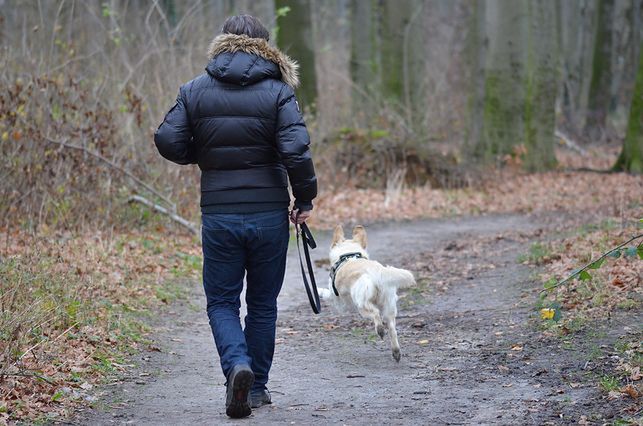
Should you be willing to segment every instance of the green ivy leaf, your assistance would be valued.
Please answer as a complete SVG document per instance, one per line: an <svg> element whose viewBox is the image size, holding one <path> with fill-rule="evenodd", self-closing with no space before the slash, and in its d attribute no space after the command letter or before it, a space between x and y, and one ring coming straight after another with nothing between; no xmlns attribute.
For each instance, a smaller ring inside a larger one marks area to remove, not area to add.
<svg viewBox="0 0 643 426"><path fill-rule="evenodd" d="M620 250L616 250L608 254L609 257L615 258L619 258L621 256L621 252Z"/></svg>
<svg viewBox="0 0 643 426"><path fill-rule="evenodd" d="M635 257L637 254L637 248L635 247L630 247L624 250L624 255L630 257Z"/></svg>
<svg viewBox="0 0 643 426"><path fill-rule="evenodd" d="M603 258L601 259L596 261L592 263L587 267L590 269L598 269L601 267L605 260L605 258Z"/></svg>
<svg viewBox="0 0 643 426"><path fill-rule="evenodd" d="M552 277L544 283L544 287L547 291L548 290L552 288L556 285L558 281L554 278Z"/></svg>
<svg viewBox="0 0 643 426"><path fill-rule="evenodd" d="M580 272L579 277L581 281L590 280L591 280L592 276L586 271L584 270Z"/></svg>
<svg viewBox="0 0 643 426"><path fill-rule="evenodd" d="M639 259L643 260L643 245L639 245L637 248L637 252Z"/></svg>

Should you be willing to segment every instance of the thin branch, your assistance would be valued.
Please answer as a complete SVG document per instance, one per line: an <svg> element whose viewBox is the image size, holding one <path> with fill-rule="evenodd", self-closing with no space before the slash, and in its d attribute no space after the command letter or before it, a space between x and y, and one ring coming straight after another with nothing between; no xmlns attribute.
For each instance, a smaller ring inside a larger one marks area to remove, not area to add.
<svg viewBox="0 0 643 426"><path fill-rule="evenodd" d="M587 151L581 147L561 131L557 129L555 131L555 136L562 140L565 146L566 146L570 149L577 152L582 155L585 156L587 155Z"/></svg>
<svg viewBox="0 0 643 426"><path fill-rule="evenodd" d="M570 281L580 275L580 273L588 269L592 265L604 259L611 254L619 250L631 242L643 237L643 234L639 234L634 236L625 242L614 248L606 252L598 258L589 262L588 264L581 268L577 270L566 278L564 280L560 281L553 285L548 287L540 292L540 294L544 293L550 290L558 287Z"/></svg>
<svg viewBox="0 0 643 426"><path fill-rule="evenodd" d="M128 200L128 202L138 202L147 206L151 208L160 213L164 214L168 216L173 220L185 227L198 236L201 234L198 228L195 224L159 205L155 204L147 199L139 195L132 195Z"/></svg>
<svg viewBox="0 0 643 426"><path fill-rule="evenodd" d="M17 364L24 357L29 353L33 351L36 347L40 346L43 342L47 342L50 340L45 340L43 339L38 342L31 347L26 351L15 361L13 365ZM57 340L61 337L66 334L78 325L78 321L71 326L56 337L56 338L50 341L53 342Z"/></svg>
<svg viewBox="0 0 643 426"><path fill-rule="evenodd" d="M137 177L129 170L125 169L98 153L81 146L69 144L65 141L58 141L46 137L45 140L50 143L56 144L65 148L79 150L96 158L110 166L112 168L124 174L130 178L136 183L141 186L167 203L170 207L172 211L176 211L176 205L171 200Z"/></svg>
<svg viewBox="0 0 643 426"><path fill-rule="evenodd" d="M56 385L57 383L51 379L45 376L32 372L22 372L20 373L0 373L0 377L18 376L19 377L33 377L44 381L52 385Z"/></svg>

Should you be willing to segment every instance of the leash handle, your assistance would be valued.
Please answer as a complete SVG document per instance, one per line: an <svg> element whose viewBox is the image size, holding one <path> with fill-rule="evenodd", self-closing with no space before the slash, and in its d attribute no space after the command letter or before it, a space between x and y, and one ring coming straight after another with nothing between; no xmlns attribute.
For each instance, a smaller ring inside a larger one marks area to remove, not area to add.
<svg viewBox="0 0 643 426"><path fill-rule="evenodd" d="M317 246L310 230L304 222L300 225L295 223L297 246L302 276L308 299L314 314L319 314L321 311L321 305L309 251L309 247L313 249ZM310 283L307 276L302 257L300 245L300 237L301 237L305 259L306 261Z"/></svg>

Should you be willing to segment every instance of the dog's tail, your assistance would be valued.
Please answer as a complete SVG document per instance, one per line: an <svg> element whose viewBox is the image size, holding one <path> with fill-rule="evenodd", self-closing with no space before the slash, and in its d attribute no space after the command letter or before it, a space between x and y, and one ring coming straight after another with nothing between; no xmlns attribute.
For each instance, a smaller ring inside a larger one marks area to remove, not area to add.
<svg viewBox="0 0 643 426"><path fill-rule="evenodd" d="M402 288L414 286L416 283L415 279L413 275L410 271L393 267L391 266L385 266L382 275L384 285L388 286L392 286L396 288Z"/></svg>

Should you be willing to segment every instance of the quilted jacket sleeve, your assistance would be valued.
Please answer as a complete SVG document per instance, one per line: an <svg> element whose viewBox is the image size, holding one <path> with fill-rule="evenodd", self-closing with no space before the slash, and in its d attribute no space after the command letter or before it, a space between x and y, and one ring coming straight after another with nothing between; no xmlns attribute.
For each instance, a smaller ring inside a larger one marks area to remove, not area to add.
<svg viewBox="0 0 643 426"><path fill-rule="evenodd" d="M309 210L313 208L312 200L317 196L317 181L309 147L310 141L309 135L297 103L293 89L285 84L279 95L278 102L277 131L276 140L279 153L282 161L287 170L289 179L295 199L295 207L303 211Z"/></svg>
<svg viewBox="0 0 643 426"><path fill-rule="evenodd" d="M155 144L160 154L165 158L178 164L191 164L197 162L190 124L188 118L184 92L182 87L178 95L174 106L169 111L155 133L154 138Z"/></svg>

